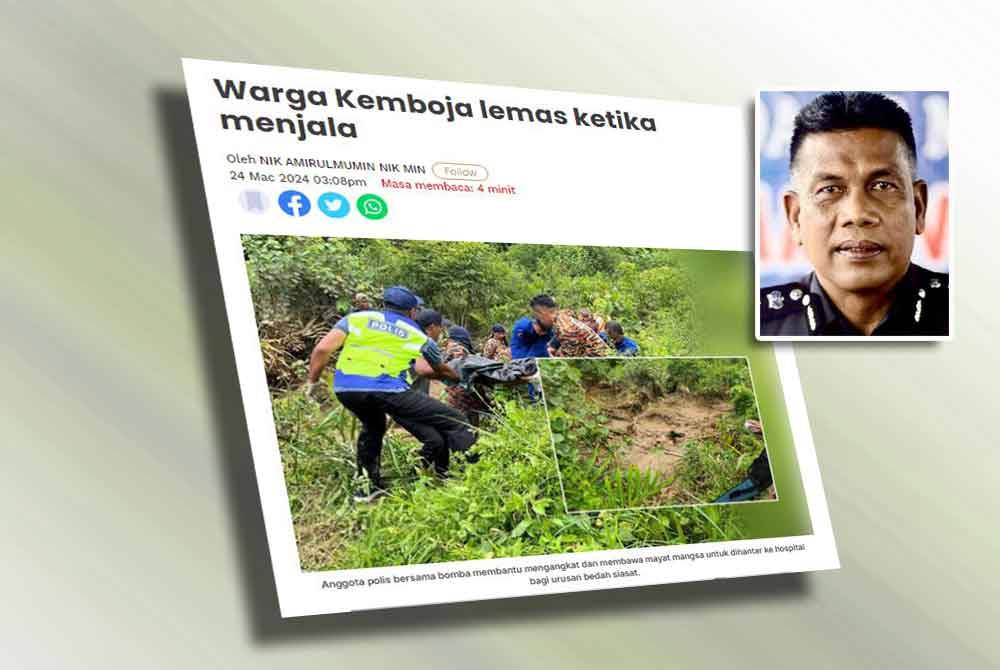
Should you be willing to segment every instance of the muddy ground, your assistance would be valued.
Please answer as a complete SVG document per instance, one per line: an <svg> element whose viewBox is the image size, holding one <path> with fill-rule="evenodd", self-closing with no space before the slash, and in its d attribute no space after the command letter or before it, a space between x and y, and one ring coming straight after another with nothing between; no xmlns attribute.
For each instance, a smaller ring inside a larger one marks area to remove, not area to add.
<svg viewBox="0 0 1000 670"><path fill-rule="evenodd" d="M606 386L594 386L587 390L587 398L602 407L609 420L607 425L616 448L598 456L598 460L608 459L623 467L633 465L644 471L654 470L670 478L684 454L684 447L687 442L718 438L719 419L733 411L733 405L726 400L707 398L679 391L651 400L618 391ZM680 492L672 485L665 488L655 502L664 502L677 497ZM676 502L695 502L681 500Z"/></svg>

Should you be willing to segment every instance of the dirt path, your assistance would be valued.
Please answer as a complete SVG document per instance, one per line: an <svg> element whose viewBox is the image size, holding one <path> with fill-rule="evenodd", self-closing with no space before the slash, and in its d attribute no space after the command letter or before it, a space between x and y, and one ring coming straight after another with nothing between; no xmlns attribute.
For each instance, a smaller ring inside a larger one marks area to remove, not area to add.
<svg viewBox="0 0 1000 670"><path fill-rule="evenodd" d="M678 392L645 403L640 399L621 394L608 387L593 387L587 391L588 398L600 405L609 418L607 427L622 445L615 450L613 457L616 463L625 466L633 465L642 470L654 470L668 476L672 474L684 454L684 445L688 441L717 437L719 419L733 409L729 401L710 399Z"/></svg>

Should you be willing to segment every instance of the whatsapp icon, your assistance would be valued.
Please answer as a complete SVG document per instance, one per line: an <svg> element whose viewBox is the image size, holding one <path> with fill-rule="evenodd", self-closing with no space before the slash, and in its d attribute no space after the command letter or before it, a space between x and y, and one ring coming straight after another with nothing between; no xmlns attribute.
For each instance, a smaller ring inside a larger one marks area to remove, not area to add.
<svg viewBox="0 0 1000 670"><path fill-rule="evenodd" d="M383 219L388 214L388 208L386 202L379 196L372 194L363 194L357 199L356 203L357 211L367 218L373 220Z"/></svg>

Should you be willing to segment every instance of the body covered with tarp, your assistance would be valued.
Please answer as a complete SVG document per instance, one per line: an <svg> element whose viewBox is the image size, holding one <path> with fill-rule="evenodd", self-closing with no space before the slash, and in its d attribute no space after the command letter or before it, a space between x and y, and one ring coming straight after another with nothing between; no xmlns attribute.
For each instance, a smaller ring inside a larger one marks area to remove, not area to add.
<svg viewBox="0 0 1000 670"><path fill-rule="evenodd" d="M482 415L490 413L492 401L491 389L498 385L523 383L537 374L538 369L536 361L530 358L518 359L508 362L497 361L475 354L468 354L462 357L453 359L447 364L459 374L460 379L458 383L446 382L448 403L466 415L472 425L477 426Z"/></svg>

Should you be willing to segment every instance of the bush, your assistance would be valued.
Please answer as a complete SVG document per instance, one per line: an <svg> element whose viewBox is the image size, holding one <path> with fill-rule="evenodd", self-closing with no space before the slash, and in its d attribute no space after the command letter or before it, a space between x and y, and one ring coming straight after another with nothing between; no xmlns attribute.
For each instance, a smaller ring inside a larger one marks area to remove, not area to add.
<svg viewBox="0 0 1000 670"><path fill-rule="evenodd" d="M279 388L295 385L291 375L295 360L306 361L317 337L303 339L302 346L283 348L282 342L301 340L295 334L318 329L320 337L334 320L348 311L355 292L366 292L377 302L385 286L402 285L410 287L447 318L470 329L475 342L486 337L493 322L511 326L516 319L528 313L530 297L542 292L550 292L561 306L577 309L586 307L607 318L619 321L646 355L673 355L693 352L697 337L691 285L688 273L674 252L665 250L461 242L383 240L244 235L242 241L260 336L265 343L268 378Z"/></svg>
<svg viewBox="0 0 1000 670"><path fill-rule="evenodd" d="M476 448L482 458L476 465L464 465L459 457L451 479L443 483L427 476L414 476L416 442L406 434L392 432L388 437L382 466L394 484L388 495L372 506L353 506L348 493L355 482L354 445L356 426L351 415L339 407L323 409L295 392L274 399L274 408L285 474L303 570L321 570L411 564L535 554L571 552L739 538L742 534L731 513L718 509L634 510L582 514L567 513L544 410L512 398L501 409L505 418L494 430L482 433ZM621 506L631 506L645 497L653 483L649 475L627 472L602 484L592 473L593 465L581 460L563 467L562 476L568 488L592 481Z"/></svg>
<svg viewBox="0 0 1000 670"><path fill-rule="evenodd" d="M697 335L689 274L677 254L668 250L447 242L243 236L246 263L271 391L275 423L302 567L307 570L366 567L732 539L743 536L735 515L725 507L569 513L563 498L563 483L575 509L638 506L657 494L665 484L660 477L634 469L612 470L585 454L609 440L607 418L595 406L580 401L580 412L553 412L553 439L542 405L528 406L517 390L499 389L496 396L502 418L482 429L477 447L481 462L468 466L459 455L450 480L444 483L417 473L419 443L402 430L392 430L386 435L382 464L392 492L373 506L353 506L350 493L358 481L355 461L356 419L333 401L322 408L292 389L301 381L310 350L335 318L348 311L353 294L362 290L377 300L385 286L408 285L446 317L471 329L474 340L481 340L495 321L508 325L527 312L531 296L548 291L563 307L587 308L621 323L646 354L680 354L694 350ZM546 371L545 394L550 401L581 399L584 382L599 374L596 369ZM687 373L684 365L664 371L648 367L617 373L614 383L642 382L657 393L673 391ZM727 379L721 370L714 386Z"/></svg>
<svg viewBox="0 0 1000 670"><path fill-rule="evenodd" d="M712 501L746 476L747 468L763 447L761 441L744 428L744 420L758 418L756 400L749 385L749 367L743 358L682 358L650 360L641 359L547 360L540 362L551 427L570 509L582 510L661 504L663 489L672 484L674 503L701 503ZM678 392L732 400L732 411L721 418L716 439L688 441L678 446L684 455L669 479L631 466L616 465L610 455L623 446L622 438L612 439L603 408L587 398L588 389L611 384L617 396L639 404L637 413L650 402Z"/></svg>

